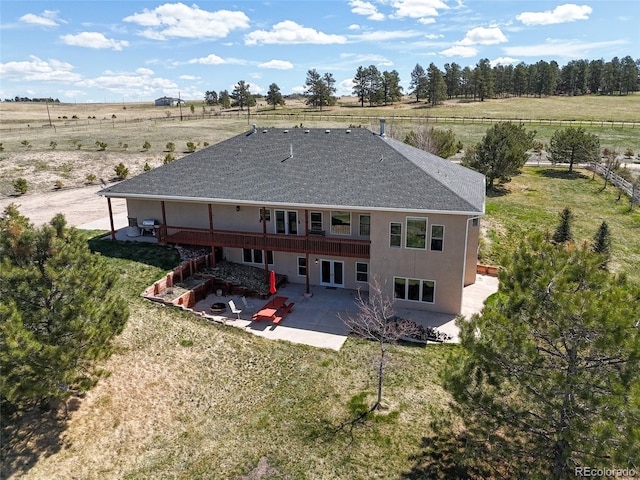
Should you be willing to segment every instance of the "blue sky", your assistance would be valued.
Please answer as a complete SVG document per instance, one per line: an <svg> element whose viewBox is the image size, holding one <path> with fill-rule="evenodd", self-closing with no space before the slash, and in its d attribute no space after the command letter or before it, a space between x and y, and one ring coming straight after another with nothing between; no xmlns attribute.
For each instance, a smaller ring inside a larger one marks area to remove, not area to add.
<svg viewBox="0 0 640 480"><path fill-rule="evenodd" d="M164 95L201 100L206 90L232 89L239 79L250 83L252 93L266 93L271 83L277 83L283 94L302 92L307 70L315 68L321 73L332 72L340 95L351 94L351 80L358 66L376 65L380 71L397 69L406 92L416 62L426 68L431 62L443 69L445 63L455 62L463 66L473 66L483 57L494 63L512 64L556 60L561 66L574 59L610 59L614 56L640 58L640 2L636 0L592 0L574 3L520 0L374 0L240 1L156 2L144 0L114 1L32 1L2 0L0 7L0 99L19 96L59 98L62 102L94 102L149 101Z"/></svg>

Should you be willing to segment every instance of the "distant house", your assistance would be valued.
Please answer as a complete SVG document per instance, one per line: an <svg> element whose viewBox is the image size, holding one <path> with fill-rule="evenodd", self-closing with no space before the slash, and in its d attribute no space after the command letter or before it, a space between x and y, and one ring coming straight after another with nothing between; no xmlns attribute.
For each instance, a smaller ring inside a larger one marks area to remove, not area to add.
<svg viewBox="0 0 640 480"><path fill-rule="evenodd" d="M102 190L98 193L108 198L126 198L129 217L158 220L157 240L164 244L190 244L210 247L218 259L259 266L288 276L288 281L321 287L367 290L373 275L379 278L398 307L453 313L461 311L463 287L475 282L479 236L479 220L485 210L485 180L483 175L384 135L383 121L379 134L365 129L312 129L254 128L244 133Z"/></svg>
<svg viewBox="0 0 640 480"><path fill-rule="evenodd" d="M181 99L177 98L164 96L155 100L155 106L176 106L180 104L184 105L185 101Z"/></svg>

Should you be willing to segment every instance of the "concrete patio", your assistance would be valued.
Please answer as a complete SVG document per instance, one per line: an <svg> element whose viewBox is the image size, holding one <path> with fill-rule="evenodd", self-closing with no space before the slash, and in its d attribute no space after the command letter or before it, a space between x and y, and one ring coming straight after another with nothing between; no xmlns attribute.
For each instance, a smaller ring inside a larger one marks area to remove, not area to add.
<svg viewBox="0 0 640 480"><path fill-rule="evenodd" d="M277 295L288 297L288 302L295 302L293 309L280 324L276 325L266 321L251 321L251 315L268 301L253 298L248 300L254 309L249 311L244 308L241 297L211 295L196 304L192 311L206 318L244 329L253 334L275 340L283 340L323 348L339 350L347 339L346 329L339 315L344 316L357 311L355 303L357 291L344 289L330 289L320 286L311 286L312 297L304 296L304 285L290 283L278 291ZM421 311L404 308L395 308L396 315L402 318L410 319L425 327L434 327L451 337L451 342L459 342L458 329L455 324L456 315ZM496 292L498 288L498 279L490 276L476 275L476 283L464 288L463 295L462 315L468 318L473 314L481 311L487 297ZM114 217L116 232L116 240L157 243L156 237L152 235L129 237L126 213ZM110 229L108 217L79 226L84 229ZM210 305L222 301L228 306L225 315L214 315L210 313ZM232 299L237 307L243 309L239 319L230 310L227 303Z"/></svg>
<svg viewBox="0 0 640 480"><path fill-rule="evenodd" d="M251 321L252 314L264 304L267 300L247 299L254 308L248 310L244 308L241 297L211 295L194 306L193 311L204 317L243 329L258 336L275 340L283 340L323 348L339 350L347 339L347 331L340 317L357 312L355 301L358 291L342 289L330 289L318 286L311 286L312 296L307 298L304 294L304 285L291 283L278 291L276 295L288 297L288 302L295 302L293 309L279 325L266 321ZM458 342L458 329L455 325L455 315L429 312L402 308L395 308L396 314L400 317L412 320L423 326L435 327L440 331L451 336L451 342ZM497 290L498 278L478 275L476 283L464 289L463 300L463 314L467 317L481 310L486 298ZM209 310L212 303L223 302L228 306L225 315L212 315ZM229 310L228 303L232 299L237 308L241 308L240 320Z"/></svg>

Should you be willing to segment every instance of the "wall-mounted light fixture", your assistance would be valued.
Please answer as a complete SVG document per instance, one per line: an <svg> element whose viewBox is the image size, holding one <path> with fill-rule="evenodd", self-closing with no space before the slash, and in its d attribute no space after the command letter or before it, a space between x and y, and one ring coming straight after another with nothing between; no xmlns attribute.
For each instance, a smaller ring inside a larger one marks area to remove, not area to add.
<svg viewBox="0 0 640 480"><path fill-rule="evenodd" d="M318 258L315 259L315 263L317 266L318 262Z"/></svg>
<svg viewBox="0 0 640 480"><path fill-rule="evenodd" d="M236 206L236 210L237 212L240 211L240 206Z"/></svg>

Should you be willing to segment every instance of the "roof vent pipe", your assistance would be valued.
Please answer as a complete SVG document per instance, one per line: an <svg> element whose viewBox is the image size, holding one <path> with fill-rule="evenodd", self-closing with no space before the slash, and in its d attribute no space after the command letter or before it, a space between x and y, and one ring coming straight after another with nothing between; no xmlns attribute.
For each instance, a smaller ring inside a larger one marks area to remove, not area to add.
<svg viewBox="0 0 640 480"><path fill-rule="evenodd" d="M253 124L253 133L257 133L257 125L255 124Z"/></svg>
<svg viewBox="0 0 640 480"><path fill-rule="evenodd" d="M385 137L385 120L386 119L382 118L380 120L380 135L381 137Z"/></svg>

